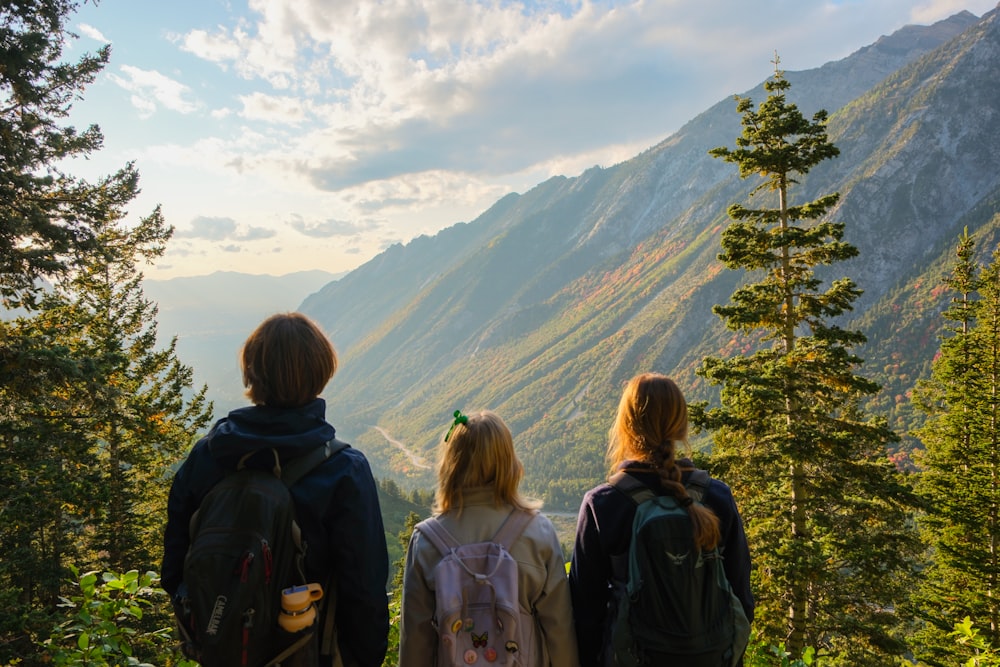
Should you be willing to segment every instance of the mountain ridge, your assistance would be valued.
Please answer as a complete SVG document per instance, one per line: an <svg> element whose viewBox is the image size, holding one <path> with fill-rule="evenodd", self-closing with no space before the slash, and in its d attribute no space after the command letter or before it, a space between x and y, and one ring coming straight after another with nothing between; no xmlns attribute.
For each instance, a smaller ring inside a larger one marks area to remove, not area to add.
<svg viewBox="0 0 1000 667"><path fill-rule="evenodd" d="M593 167L575 177L554 177L519 195L507 195L477 219L391 249L305 300L300 309L325 325L342 354L343 365L327 393L331 415L345 434L369 452L378 473L414 485L429 485L429 473L414 469L372 427L378 426L419 453L430 454L452 410L493 407L510 423L527 468L528 488L557 504L567 502L601 475L604 438L621 381L639 370L656 369L676 375L694 399L712 394L692 372L702 356L744 352L748 343L724 330L710 307L726 301L741 276L722 269L716 258L727 205L746 201L754 184L740 180L732 166L708 156L708 149L735 142L740 121L732 99L715 104L669 137L630 160L609 168ZM806 72L788 72L791 99L806 113L830 106L829 131L842 156L813 170L794 193L797 198L839 190L843 196L833 217L847 224L847 240L860 248L861 258L833 269L855 279L866 292L852 317L859 319L912 277L922 263L943 253L961 224L986 225L972 213L997 190L996 71L1000 71L995 10L978 20L966 11L929 27L908 26L843 59ZM760 85L744 94L759 102L765 97ZM979 218L994 212L984 205ZM891 249L882 241L900 239Z"/></svg>

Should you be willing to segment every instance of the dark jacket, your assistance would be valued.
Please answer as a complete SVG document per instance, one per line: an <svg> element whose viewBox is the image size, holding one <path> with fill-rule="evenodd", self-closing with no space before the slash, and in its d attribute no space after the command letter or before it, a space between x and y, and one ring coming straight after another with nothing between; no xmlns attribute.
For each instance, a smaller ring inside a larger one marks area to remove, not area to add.
<svg viewBox="0 0 1000 667"><path fill-rule="evenodd" d="M380 667L387 649L388 617L388 556L376 485L364 454L348 446L305 475L291 490L306 545L306 577L336 591L336 632L343 664ZM284 462L333 438L336 429L325 420L325 401L318 399L302 408L292 410L253 406L235 410L215 424L208 435L198 441L176 474L170 491L162 568L162 587L174 597L182 579L183 562L189 545L188 524L205 495L248 452L265 450L249 462L267 465L267 450L276 449Z"/></svg>
<svg viewBox="0 0 1000 667"><path fill-rule="evenodd" d="M571 564L570 583L581 667L596 667L601 664L602 646L605 637L612 576L612 557L627 553L636 506L629 496L605 482L585 493L578 515L575 543ZM750 587L750 554L742 522L729 487L719 480L712 479L703 501L719 517L724 569L735 594L740 599L749 620L753 619L754 603ZM646 464L626 461L621 467L630 467L630 472L655 491L660 491L659 475ZM648 472L631 472L646 467ZM686 482L689 472L681 480Z"/></svg>

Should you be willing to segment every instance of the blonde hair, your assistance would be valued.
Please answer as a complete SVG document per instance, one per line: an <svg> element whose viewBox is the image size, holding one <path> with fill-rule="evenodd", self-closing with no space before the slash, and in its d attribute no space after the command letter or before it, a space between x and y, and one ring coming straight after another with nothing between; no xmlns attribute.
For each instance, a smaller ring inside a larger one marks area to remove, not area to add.
<svg viewBox="0 0 1000 667"><path fill-rule="evenodd" d="M619 404L614 424L610 430L607 457L614 472L626 461L633 460L651 464L659 474L663 489L670 495L682 501L691 499L681 480L681 470L676 461L677 442L687 448L688 423L687 404L682 392L673 380L658 373L645 373L633 377L625 386ZM719 520L712 510L700 504L683 502L692 521L696 542L704 551L714 548L720 541Z"/></svg>
<svg viewBox="0 0 1000 667"><path fill-rule="evenodd" d="M292 312L272 315L261 323L247 339L241 350L241 369L246 396L255 404L281 408L293 408L302 407L318 397L337 370L337 357L331 342L314 322L300 313Z"/></svg>
<svg viewBox="0 0 1000 667"><path fill-rule="evenodd" d="M516 455L510 430L501 418L492 411L484 410L467 415L467 421L456 420L441 443L437 475L438 481L435 498L434 512L443 513L455 510L459 516L463 508L464 490L477 487L492 487L494 507L508 505L522 509L537 509L541 503L522 497L518 490L524 471L523 465Z"/></svg>

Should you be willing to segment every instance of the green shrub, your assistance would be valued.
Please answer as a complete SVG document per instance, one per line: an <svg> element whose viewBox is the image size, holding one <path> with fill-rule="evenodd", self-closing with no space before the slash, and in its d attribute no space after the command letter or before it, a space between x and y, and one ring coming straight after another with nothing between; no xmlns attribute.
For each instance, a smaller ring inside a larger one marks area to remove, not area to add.
<svg viewBox="0 0 1000 667"><path fill-rule="evenodd" d="M744 658L744 667L808 667L814 663L815 652L812 647L805 647L801 657L792 656L786 649L783 642L775 646L757 638L757 634L752 633Z"/></svg>
<svg viewBox="0 0 1000 667"><path fill-rule="evenodd" d="M963 621L955 623L954 629L949 635L961 646L972 653L966 662L962 663L962 667L1000 667L1000 653L996 648L991 646L981 634L977 628L973 627L970 617L966 616Z"/></svg>
<svg viewBox="0 0 1000 667"><path fill-rule="evenodd" d="M124 574L87 572L81 575L76 568L71 568L77 581L71 583L79 592L68 597L62 597L60 607L66 610L66 619L53 629L49 638L42 642L43 661L56 666L85 665L89 667L148 666L154 664L141 660L154 660L167 667L196 667L196 663L174 656L173 628L168 626L149 631L141 629L146 611L166 604L166 593L157 586L157 575L151 572L141 575L135 569Z"/></svg>

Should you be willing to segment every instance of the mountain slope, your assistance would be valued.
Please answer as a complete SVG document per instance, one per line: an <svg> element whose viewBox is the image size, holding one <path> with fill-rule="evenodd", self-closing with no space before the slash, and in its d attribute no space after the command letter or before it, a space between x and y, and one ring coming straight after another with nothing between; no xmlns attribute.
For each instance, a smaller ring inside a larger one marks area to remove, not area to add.
<svg viewBox="0 0 1000 667"><path fill-rule="evenodd" d="M740 181L732 166L708 156L709 148L732 144L741 130L733 101L727 99L698 116L671 137L633 159L608 169L592 168L575 178L552 178L523 195L508 195L477 220L390 250L304 302L301 309L325 323L345 362L329 389L330 413L343 434L368 452L380 476L392 475L411 485L430 486L432 450L453 409L495 408L510 424L526 466L528 487L552 504L572 506L601 473L603 443L622 381L637 371L654 369L676 375L693 398L712 396L692 372L704 354L730 355L747 349L747 343L722 329L710 307L726 302L740 276L722 269L716 258L727 205L745 200L755 183ZM860 247L861 258L835 271L854 277L866 292L856 316L880 306L933 259L941 256L964 223L975 229L990 220L990 199L1000 185L1000 135L997 126L1000 28L995 11L979 20L966 12L924 29L912 25L841 61L808 72L788 73L791 100L807 113L823 107L831 111L830 133L842 156L814 170L793 195L798 201L836 190L844 195L835 217L847 223L848 240ZM760 86L747 94L759 102L765 96Z"/></svg>

